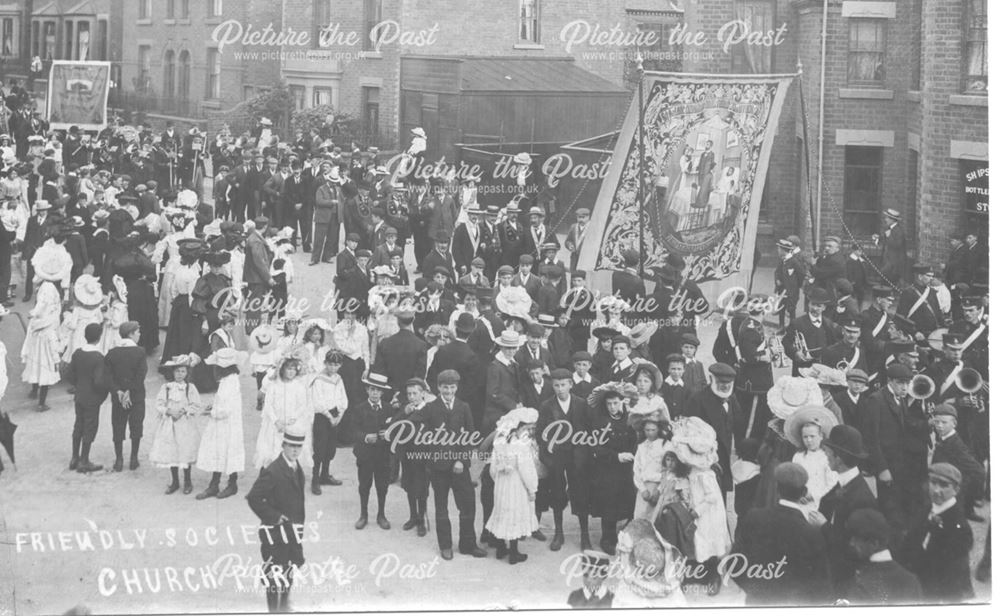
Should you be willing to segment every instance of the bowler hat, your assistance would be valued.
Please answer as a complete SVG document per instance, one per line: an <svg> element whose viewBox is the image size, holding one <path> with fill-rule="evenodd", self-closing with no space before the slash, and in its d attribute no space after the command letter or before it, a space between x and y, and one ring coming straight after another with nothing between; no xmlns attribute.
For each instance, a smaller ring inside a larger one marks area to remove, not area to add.
<svg viewBox="0 0 1000 616"><path fill-rule="evenodd" d="M909 380L913 378L912 370L906 365L899 363L894 363L887 368L886 373L887 380Z"/></svg>
<svg viewBox="0 0 1000 616"><path fill-rule="evenodd" d="M465 336L472 333L475 329L476 326L474 317L469 313L463 312L457 318L455 326L456 333L461 336Z"/></svg>
<svg viewBox="0 0 1000 616"><path fill-rule="evenodd" d="M847 454L855 458L861 459L865 459L869 456L865 450L861 433L855 428L851 426L841 424L833 427L828 437L822 443L837 452Z"/></svg>

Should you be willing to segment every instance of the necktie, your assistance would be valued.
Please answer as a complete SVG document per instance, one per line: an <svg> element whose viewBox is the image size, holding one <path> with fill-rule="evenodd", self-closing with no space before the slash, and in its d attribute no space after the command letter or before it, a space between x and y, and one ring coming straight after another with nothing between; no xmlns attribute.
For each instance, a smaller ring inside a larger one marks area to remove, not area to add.
<svg viewBox="0 0 1000 616"><path fill-rule="evenodd" d="M377 413L380 411L380 406L379 404L375 404L374 406L373 404L373 410L376 414Z"/></svg>

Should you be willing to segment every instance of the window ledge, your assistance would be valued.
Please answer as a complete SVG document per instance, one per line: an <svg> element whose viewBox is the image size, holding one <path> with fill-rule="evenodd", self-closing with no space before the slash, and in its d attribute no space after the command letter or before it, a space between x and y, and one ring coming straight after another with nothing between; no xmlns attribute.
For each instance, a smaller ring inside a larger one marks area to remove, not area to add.
<svg viewBox="0 0 1000 616"><path fill-rule="evenodd" d="M188 18L177 19L177 24L180 25L189 25L191 24L191 20L192 19Z"/></svg>
<svg viewBox="0 0 1000 616"><path fill-rule="evenodd" d="M359 55L360 58L365 59L382 59L383 57L382 52L376 51L362 51Z"/></svg>
<svg viewBox="0 0 1000 616"><path fill-rule="evenodd" d="M167 18L162 22L166 25L174 25L177 23L175 19L171 18Z"/></svg>
<svg viewBox="0 0 1000 616"><path fill-rule="evenodd" d="M221 21L221 16L207 16L204 22L208 25L218 25Z"/></svg>
<svg viewBox="0 0 1000 616"><path fill-rule="evenodd" d="M894 91L886 89L876 88L839 88L839 97L842 99L863 99L892 100L894 97Z"/></svg>
<svg viewBox="0 0 1000 616"><path fill-rule="evenodd" d="M204 109L221 110L222 108L222 104L221 100L217 99L207 99L202 101L202 106Z"/></svg>
<svg viewBox="0 0 1000 616"><path fill-rule="evenodd" d="M152 25L152 20L149 18L141 18L136 20L136 25Z"/></svg>
<svg viewBox="0 0 1000 616"><path fill-rule="evenodd" d="M988 97L985 95L958 94L949 96L949 104L961 106L988 107Z"/></svg>
<svg viewBox="0 0 1000 616"><path fill-rule="evenodd" d="M544 45L533 43L517 43L513 45L513 49L524 50L543 50L545 49Z"/></svg>
<svg viewBox="0 0 1000 616"><path fill-rule="evenodd" d="M906 99L910 102L920 103L922 99L922 92L918 90L908 90L906 93Z"/></svg>

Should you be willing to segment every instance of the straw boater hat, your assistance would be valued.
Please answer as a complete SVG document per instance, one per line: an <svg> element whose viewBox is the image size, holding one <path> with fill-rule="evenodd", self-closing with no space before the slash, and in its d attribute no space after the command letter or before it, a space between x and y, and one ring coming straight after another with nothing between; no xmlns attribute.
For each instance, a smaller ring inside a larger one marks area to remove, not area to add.
<svg viewBox="0 0 1000 616"><path fill-rule="evenodd" d="M802 377L795 377L786 375L779 378L767 393L767 403L773 414L779 419L786 420L798 410L808 406L823 406L823 396L818 384L814 379Z"/></svg>
<svg viewBox="0 0 1000 616"><path fill-rule="evenodd" d="M165 368L173 368L182 367L191 368L200 363L201 359L196 353L191 353L174 356L160 367Z"/></svg>
<svg viewBox="0 0 1000 616"><path fill-rule="evenodd" d="M500 347L509 348L517 348L521 345L520 336L515 331L509 330L504 330L496 340L496 344Z"/></svg>
<svg viewBox="0 0 1000 616"><path fill-rule="evenodd" d="M656 322L650 321L644 323L640 323L634 326L629 332L629 336L632 349L637 348L643 344L648 343L659 327Z"/></svg>
<svg viewBox="0 0 1000 616"><path fill-rule="evenodd" d="M249 338L249 348L252 353L261 355L269 353L273 351L277 348L279 334L275 328L269 324L261 324L252 331Z"/></svg>
<svg viewBox="0 0 1000 616"><path fill-rule="evenodd" d="M81 305L89 307L95 307L101 304L104 298L102 287L100 282L96 277L86 274L82 274L76 281L73 289L75 298Z"/></svg>
<svg viewBox="0 0 1000 616"><path fill-rule="evenodd" d="M296 426L287 426L283 432L282 443L285 444L299 446L303 446L306 439L306 435L304 430Z"/></svg>
<svg viewBox="0 0 1000 616"><path fill-rule="evenodd" d="M361 380L365 385L372 386L384 390L391 390L392 388L388 382L388 378L384 375L370 372Z"/></svg>
<svg viewBox="0 0 1000 616"><path fill-rule="evenodd" d="M803 447L801 436L802 428L808 424L815 424L820 427L822 439L827 439L833 427L840 423L832 412L823 405L809 405L796 410L784 423L784 431L785 437L799 448Z"/></svg>
<svg viewBox="0 0 1000 616"><path fill-rule="evenodd" d="M647 360L639 359L634 363L629 376L629 381L634 383L641 371L647 371L650 375L653 382L651 392L655 393L659 392L663 384L663 378L661 370L653 363Z"/></svg>
<svg viewBox="0 0 1000 616"><path fill-rule="evenodd" d="M225 347L217 350L210 355L205 361L206 364L223 368L237 366L245 362L247 358L247 354L243 351L239 351L230 347Z"/></svg>
<svg viewBox="0 0 1000 616"><path fill-rule="evenodd" d="M815 380L821 386L847 387L846 373L842 370L821 364L813 364L812 366L800 369L800 374L804 377Z"/></svg>
<svg viewBox="0 0 1000 616"><path fill-rule="evenodd" d="M424 130L420 127L416 127L412 129L411 130L411 134L418 136L422 138L426 138L426 134Z"/></svg>
<svg viewBox="0 0 1000 616"><path fill-rule="evenodd" d="M674 447L678 460L687 465L700 469L707 469L718 462L718 446L716 432L708 423L698 417L683 417L670 425L673 435L671 441Z"/></svg>

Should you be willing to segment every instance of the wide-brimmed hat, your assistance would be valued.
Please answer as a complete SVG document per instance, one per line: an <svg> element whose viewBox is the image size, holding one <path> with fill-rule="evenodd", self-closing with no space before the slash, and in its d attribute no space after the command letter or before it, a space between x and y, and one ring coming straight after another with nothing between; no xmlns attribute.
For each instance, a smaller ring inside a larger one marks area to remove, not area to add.
<svg viewBox="0 0 1000 616"><path fill-rule="evenodd" d="M31 264L34 268L35 276L41 280L53 282L62 280L65 270L65 250L58 251L53 247L43 245L35 253L31 260Z"/></svg>
<svg viewBox="0 0 1000 616"><path fill-rule="evenodd" d="M82 274L78 278L73 287L74 296L81 305L92 307L100 305L104 298L103 290L100 282L96 277L86 274Z"/></svg>
<svg viewBox="0 0 1000 616"><path fill-rule="evenodd" d="M392 388L388 381L388 379L385 375L369 372L362 380L363 384L385 390L391 390Z"/></svg>
<svg viewBox="0 0 1000 616"><path fill-rule="evenodd" d="M416 127L411 129L411 134L418 136L422 138L426 138L426 134L424 130L420 127Z"/></svg>
<svg viewBox="0 0 1000 616"><path fill-rule="evenodd" d="M206 364L215 366L222 368L238 366L247 360L247 354L230 347L225 347L217 350L207 357L205 361Z"/></svg>
<svg viewBox="0 0 1000 616"><path fill-rule="evenodd" d="M602 326L596 328L592 331L592 335L598 340L605 339L611 339L621 334L620 330L610 327Z"/></svg>
<svg viewBox="0 0 1000 616"><path fill-rule="evenodd" d="M183 257L196 258L202 257L208 250L208 245L205 240L197 238L184 238L177 241L178 254Z"/></svg>
<svg viewBox="0 0 1000 616"><path fill-rule="evenodd" d="M663 384L663 378L661 370L652 362L643 359L635 360L629 376L629 381L635 383L638 375L641 371L645 371L649 373L653 381L653 385L651 389L653 393L659 392Z"/></svg>
<svg viewBox="0 0 1000 616"><path fill-rule="evenodd" d="M642 431L646 423L652 422L657 424L661 430L665 430L669 428L670 424L670 419L661 408L648 408L643 410L635 409L630 410L628 416L627 421L630 426L638 431Z"/></svg>
<svg viewBox="0 0 1000 616"><path fill-rule="evenodd" d="M801 408L823 405L823 395L817 382L813 379L786 375L779 378L767 392L767 403L773 414L779 419L786 420Z"/></svg>
<svg viewBox="0 0 1000 616"><path fill-rule="evenodd" d="M686 556L676 547L667 542L656 529L652 522L644 518L632 519L619 533L616 551L617 565L612 564L608 567L612 570L625 572L622 581L627 584L636 584L642 591L646 597L669 597L680 590L684 579Z"/></svg>
<svg viewBox="0 0 1000 616"><path fill-rule="evenodd" d="M698 469L707 469L718 462L718 445L716 431L707 423L698 417L682 417L671 424L672 436L671 441L678 459L683 463Z"/></svg>
<svg viewBox="0 0 1000 616"><path fill-rule="evenodd" d="M161 368L172 368L183 367L190 368L196 366L201 362L201 358L195 353L189 353L175 356L162 364Z"/></svg>
<svg viewBox="0 0 1000 616"><path fill-rule="evenodd" d="M497 312L503 316L518 318L527 322L531 322L530 310L532 303L532 299L524 287L520 286L509 286L500 289L495 301Z"/></svg>
<svg viewBox="0 0 1000 616"><path fill-rule="evenodd" d="M526 152L521 152L516 154L513 158L513 162L516 164L527 165L531 165L531 156Z"/></svg>
<svg viewBox="0 0 1000 616"><path fill-rule="evenodd" d="M808 405L799 409L784 421L784 433L787 439L800 449L804 447L800 432L804 426L811 423L819 426L821 430L821 435L823 439L827 438L834 426L840 423L832 412L823 405Z"/></svg>
<svg viewBox="0 0 1000 616"><path fill-rule="evenodd" d="M620 397L626 400L634 400L638 398L638 391L634 385L630 383L624 383L616 381L612 381L598 386L593 390L588 397L588 404L594 408L603 409L605 400L609 397L613 395Z"/></svg>
<svg viewBox="0 0 1000 616"><path fill-rule="evenodd" d="M637 323L629 332L629 336L632 348L636 348L644 344L648 343L659 327L656 322L650 321L643 323Z"/></svg>
<svg viewBox="0 0 1000 616"><path fill-rule="evenodd" d="M846 374L843 370L821 364L814 364L811 366L800 369L800 374L805 377L815 380L820 386L847 387Z"/></svg>
<svg viewBox="0 0 1000 616"><path fill-rule="evenodd" d="M275 327L269 324L261 324L252 331L249 337L248 345L251 353L258 354L266 354L275 350L278 344L279 334Z"/></svg>

